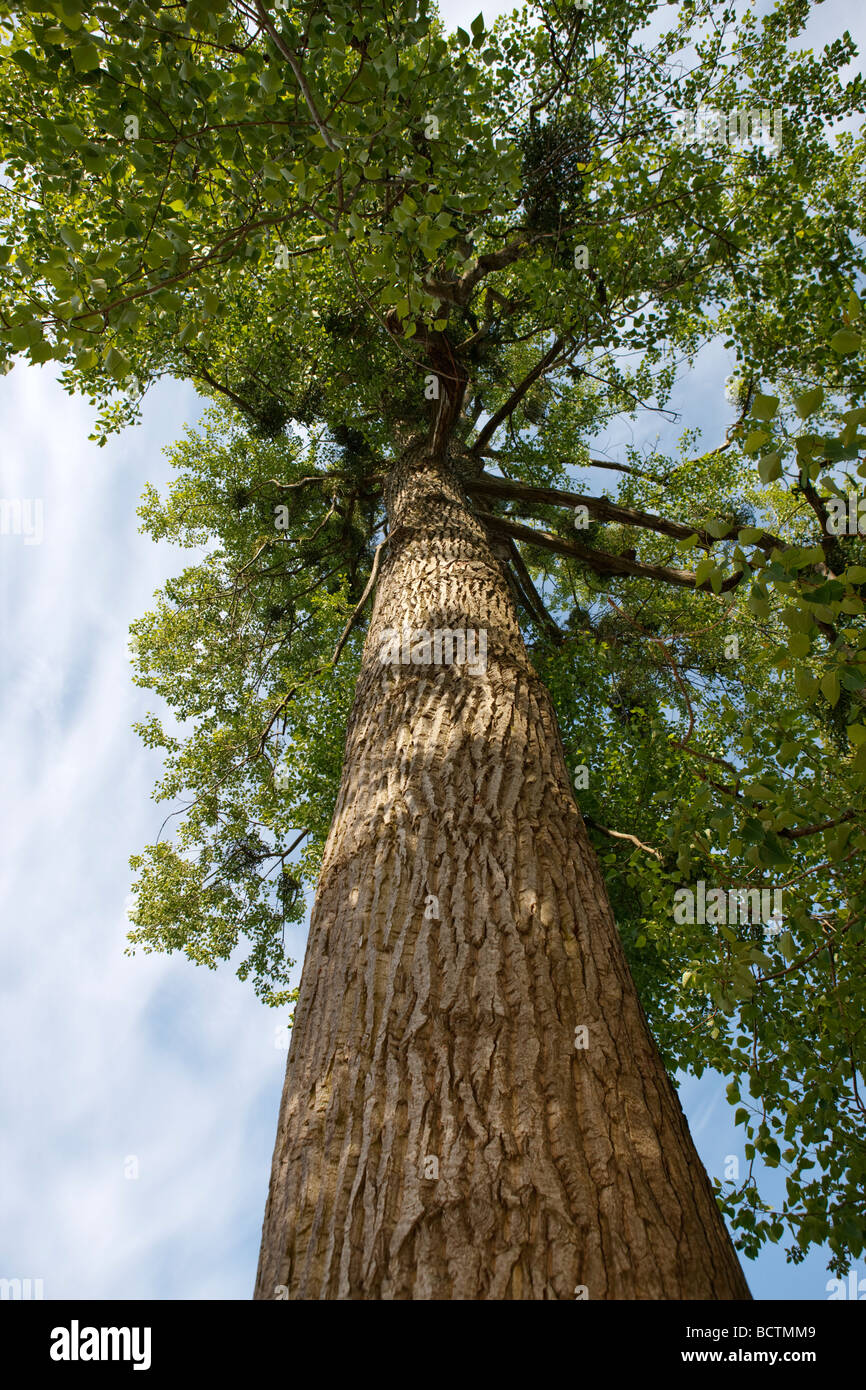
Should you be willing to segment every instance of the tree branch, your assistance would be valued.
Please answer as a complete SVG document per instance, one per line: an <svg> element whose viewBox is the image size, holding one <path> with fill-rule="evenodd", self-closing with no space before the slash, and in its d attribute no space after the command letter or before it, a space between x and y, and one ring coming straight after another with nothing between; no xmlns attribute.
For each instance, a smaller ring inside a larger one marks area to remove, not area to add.
<svg viewBox="0 0 866 1390"><path fill-rule="evenodd" d="M799 828L789 829L784 828L776 832L781 838L794 840L822 832L841 824L849 822L855 818L855 813L852 809L837 818Z"/></svg>
<svg viewBox="0 0 866 1390"><path fill-rule="evenodd" d="M316 667L307 678L296 683L273 710L257 746L257 755L263 755L273 725L299 690L336 665L350 633L355 625L374 585L378 574L382 549L391 538L390 534L377 546L369 580L362 596L340 637L334 652L330 660Z"/></svg>
<svg viewBox="0 0 866 1390"><path fill-rule="evenodd" d="M510 416L522 398L537 379L545 373L561 353L564 339L558 337L548 351L515 389L505 403L491 418L481 431L476 441L469 451L470 455L478 456L482 452L500 424Z"/></svg>
<svg viewBox="0 0 866 1390"><path fill-rule="evenodd" d="M646 564L620 556L616 556L566 541L547 532L525 526L479 510L476 515L488 526L516 539L580 561L599 575L625 575L652 579L685 588L711 590L709 580L696 586L694 574L688 571ZM740 583L742 576L739 572L724 581L720 591L728 591Z"/></svg>
<svg viewBox="0 0 866 1390"><path fill-rule="evenodd" d="M652 847L641 842L636 836L623 832L618 832L600 824L588 816L583 815L584 823L591 828L611 838L625 840L632 843L643 851L655 857L662 863L664 857L660 852Z"/></svg>
<svg viewBox="0 0 866 1390"><path fill-rule="evenodd" d="M285 44L281 37L276 31L265 8L258 0L257 9L262 25L277 48L290 65L315 125L330 150L337 152L338 148L317 109L310 90L296 56Z"/></svg>
<svg viewBox="0 0 866 1390"><path fill-rule="evenodd" d="M485 473L465 483L468 492L507 499L535 501L568 507L585 506L589 515L597 517L602 520L618 522L655 531L675 539L686 539L696 534L703 545L708 547L717 543L714 538L700 528L671 521L658 515L620 506L609 501L557 489L526 484L508 479L503 479Z"/></svg>
<svg viewBox="0 0 866 1390"><path fill-rule="evenodd" d="M589 458L589 465L611 471L617 471L654 482L661 485L666 484L669 480L667 476L661 477L655 474L629 466L595 458ZM508 460L505 452L487 447L477 452L479 457L489 458L499 461L504 459ZM570 461L565 461L564 466L571 466ZM572 466L585 466L581 464Z"/></svg>
<svg viewBox="0 0 866 1390"><path fill-rule="evenodd" d="M530 611L534 611L556 645L561 645L565 640L565 635L548 610L535 585L531 575L513 540L508 537L507 542L509 560L516 573L518 581L525 593Z"/></svg>
<svg viewBox="0 0 866 1390"><path fill-rule="evenodd" d="M335 665L352 630L356 624L367 600L377 580L380 564L381 551L391 537L387 535L376 548L370 575L365 589L338 642L330 662L331 667Z"/></svg>
<svg viewBox="0 0 866 1390"><path fill-rule="evenodd" d="M504 268L521 257L535 239L527 232L519 233L516 239L500 251L487 253L478 257L472 267L455 280L444 280L425 277L425 286L441 300L462 307L468 302L475 287L489 272Z"/></svg>

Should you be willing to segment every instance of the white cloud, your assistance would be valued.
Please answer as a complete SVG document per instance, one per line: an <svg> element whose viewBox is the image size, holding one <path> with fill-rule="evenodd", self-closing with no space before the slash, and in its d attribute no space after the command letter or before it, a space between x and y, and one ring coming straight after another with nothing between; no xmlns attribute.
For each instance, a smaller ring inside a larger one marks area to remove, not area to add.
<svg viewBox="0 0 866 1390"><path fill-rule="evenodd" d="M249 1297L251 1290L285 1055L273 1047L274 1018L228 968L216 973L193 969L183 958L124 955L130 875L128 856L154 837L164 812L149 799L160 765L130 729L150 700L130 683L127 624L149 606L154 589L179 567L179 555L137 534L136 503L145 480L164 481L168 464L159 452L201 408L192 390L166 383L150 396L146 425L99 449L87 442L92 411L63 392L45 369L19 367L1 383L6 443L0 495L43 497L46 535L40 547L24 547L20 536L1 536L4 683L0 697L4 755L3 929L0 938L0 1045L7 1064L1 1081L0 1181L3 1193L1 1275L44 1278L46 1297ZM140 1161L139 1179L123 1178L124 1158L134 1153Z"/></svg>

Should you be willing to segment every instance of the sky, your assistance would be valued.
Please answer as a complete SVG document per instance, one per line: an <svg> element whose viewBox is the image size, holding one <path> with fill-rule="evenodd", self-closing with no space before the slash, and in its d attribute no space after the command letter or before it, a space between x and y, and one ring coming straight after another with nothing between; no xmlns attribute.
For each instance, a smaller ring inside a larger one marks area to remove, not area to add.
<svg viewBox="0 0 866 1390"><path fill-rule="evenodd" d="M170 471L164 450L198 419L204 404L189 386L164 381L147 394L142 424L98 447L88 440L95 414L85 401L65 394L50 366L18 366L0 382L4 442L0 460L0 497L33 503L0 539L0 626L4 655L0 685L2 855L0 865L0 1277L42 1279L45 1298L248 1299L252 1292L286 1054L277 1013L264 1007L228 965L214 973L178 957L125 954L131 855L155 838L165 811L151 799L161 763L131 729L156 701L131 683L128 625L150 607L155 589L195 557L139 534L136 507L146 481L164 490ZM721 1177L731 1155L745 1162L720 1077L684 1080L679 1093L700 1155L710 1175ZM720 442L731 413L719 386L730 368L714 346L680 383L673 401L683 412L673 431L699 422L707 442ZM770 1247L744 1268L755 1298L826 1299L826 1260L815 1251L799 1266L787 1265L781 1247ZM854 4L830 0L815 15L815 41L847 27L866 42L866 19ZM614 425L599 445L615 458L627 443L651 444L661 426L654 417L643 425ZM449 27L473 19L479 1L448 0L440 6ZM302 961L306 922L285 932L289 954ZM487 20L511 6L482 7Z"/></svg>

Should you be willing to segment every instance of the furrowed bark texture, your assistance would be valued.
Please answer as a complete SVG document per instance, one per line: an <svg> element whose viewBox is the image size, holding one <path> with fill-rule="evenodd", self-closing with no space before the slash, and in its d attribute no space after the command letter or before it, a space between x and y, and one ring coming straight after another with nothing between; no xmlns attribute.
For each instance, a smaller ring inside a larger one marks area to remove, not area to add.
<svg viewBox="0 0 866 1390"><path fill-rule="evenodd" d="M579 1288L591 1299L734 1299L751 1297L677 1099L652 1040L629 973L597 863L573 797L551 703L525 652L505 574L448 463L418 456L418 449L395 468L386 491L392 538L378 588L348 735L343 780L317 891L287 1066L255 1296L300 1299L574 1299ZM469 675L466 665L385 665L379 659L384 631L402 628L487 630L487 672Z"/></svg>

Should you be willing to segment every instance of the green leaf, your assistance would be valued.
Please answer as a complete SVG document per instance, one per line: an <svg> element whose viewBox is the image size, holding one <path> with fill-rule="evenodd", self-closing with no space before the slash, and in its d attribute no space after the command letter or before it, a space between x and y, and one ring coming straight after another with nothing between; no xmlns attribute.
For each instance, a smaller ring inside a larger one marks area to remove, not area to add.
<svg viewBox="0 0 866 1390"><path fill-rule="evenodd" d="M782 476L782 451L773 451L760 459L758 466L759 475L764 483L768 483Z"/></svg>
<svg viewBox="0 0 866 1390"><path fill-rule="evenodd" d="M772 420L778 410L779 402L779 397L757 393L752 404L751 415L756 419L766 421Z"/></svg>
<svg viewBox="0 0 866 1390"><path fill-rule="evenodd" d="M823 388L819 386L806 392L795 398L795 407L800 417L804 419L815 412L823 402L824 396Z"/></svg>
<svg viewBox="0 0 866 1390"><path fill-rule="evenodd" d="M766 431L762 430L750 431L743 445L744 451L747 455L754 455L770 438L770 434Z"/></svg>
<svg viewBox="0 0 866 1390"><path fill-rule="evenodd" d="M840 685L839 680L835 672L828 672L820 679L820 689L831 706L833 707L837 704L840 694Z"/></svg>
<svg viewBox="0 0 866 1390"><path fill-rule="evenodd" d="M796 950L791 933L788 929L781 933L777 939L777 943L782 954L785 960L792 962L796 957Z"/></svg>
<svg viewBox="0 0 866 1390"><path fill-rule="evenodd" d="M811 700L814 696L818 687L818 683L817 679L804 669L800 668L795 671L794 676L795 685L798 692L801 696L807 700Z"/></svg>
<svg viewBox="0 0 866 1390"><path fill-rule="evenodd" d="M60 228L59 233L62 240L69 248L75 252L80 251L84 243L84 239L74 227L67 225Z"/></svg>
<svg viewBox="0 0 866 1390"><path fill-rule="evenodd" d="M788 648L791 654L796 657L805 657L811 649L811 639L806 633L795 632L790 635L788 642Z"/></svg>
<svg viewBox="0 0 866 1390"><path fill-rule="evenodd" d="M77 72L93 71L99 67L100 56L98 50L94 45L82 44L75 47L72 51L73 64Z"/></svg>
<svg viewBox="0 0 866 1390"><path fill-rule="evenodd" d="M774 1167L778 1166L780 1159L780 1149L778 1143L774 1140L768 1140L764 1146L763 1155L765 1163L770 1167Z"/></svg>
<svg viewBox="0 0 866 1390"><path fill-rule="evenodd" d="M76 148L80 147L85 141L85 137L81 129L77 124L68 122L60 122L55 126L58 132L66 142Z"/></svg>
<svg viewBox="0 0 866 1390"><path fill-rule="evenodd" d="M60 0L60 3L52 8L58 11L63 23L66 28L74 31L80 29L82 22L81 6L73 0Z"/></svg>
<svg viewBox="0 0 866 1390"><path fill-rule="evenodd" d="M46 339L36 343L30 348L29 353L30 360L35 363L42 363L54 358L54 347Z"/></svg>
<svg viewBox="0 0 866 1390"><path fill-rule="evenodd" d="M271 63L264 68L259 77L259 82L263 89L268 95L272 95L281 89L283 85L283 75L278 65Z"/></svg>
<svg viewBox="0 0 866 1390"><path fill-rule="evenodd" d="M861 343L861 335L849 329L840 329L830 338L830 347L840 355L848 355L858 350Z"/></svg>
<svg viewBox="0 0 866 1390"><path fill-rule="evenodd" d="M716 567L715 561L711 556L707 556L700 561L696 567L695 572L695 584L699 585L705 582L710 576Z"/></svg>
<svg viewBox="0 0 866 1390"><path fill-rule="evenodd" d="M123 354L112 346L108 350L105 359L105 367L111 376L119 380L125 380L130 376L132 371L130 363Z"/></svg>
<svg viewBox="0 0 866 1390"><path fill-rule="evenodd" d="M773 794L772 789L759 782L753 782L745 785L743 790L745 794L752 799L766 801L772 798Z"/></svg>

